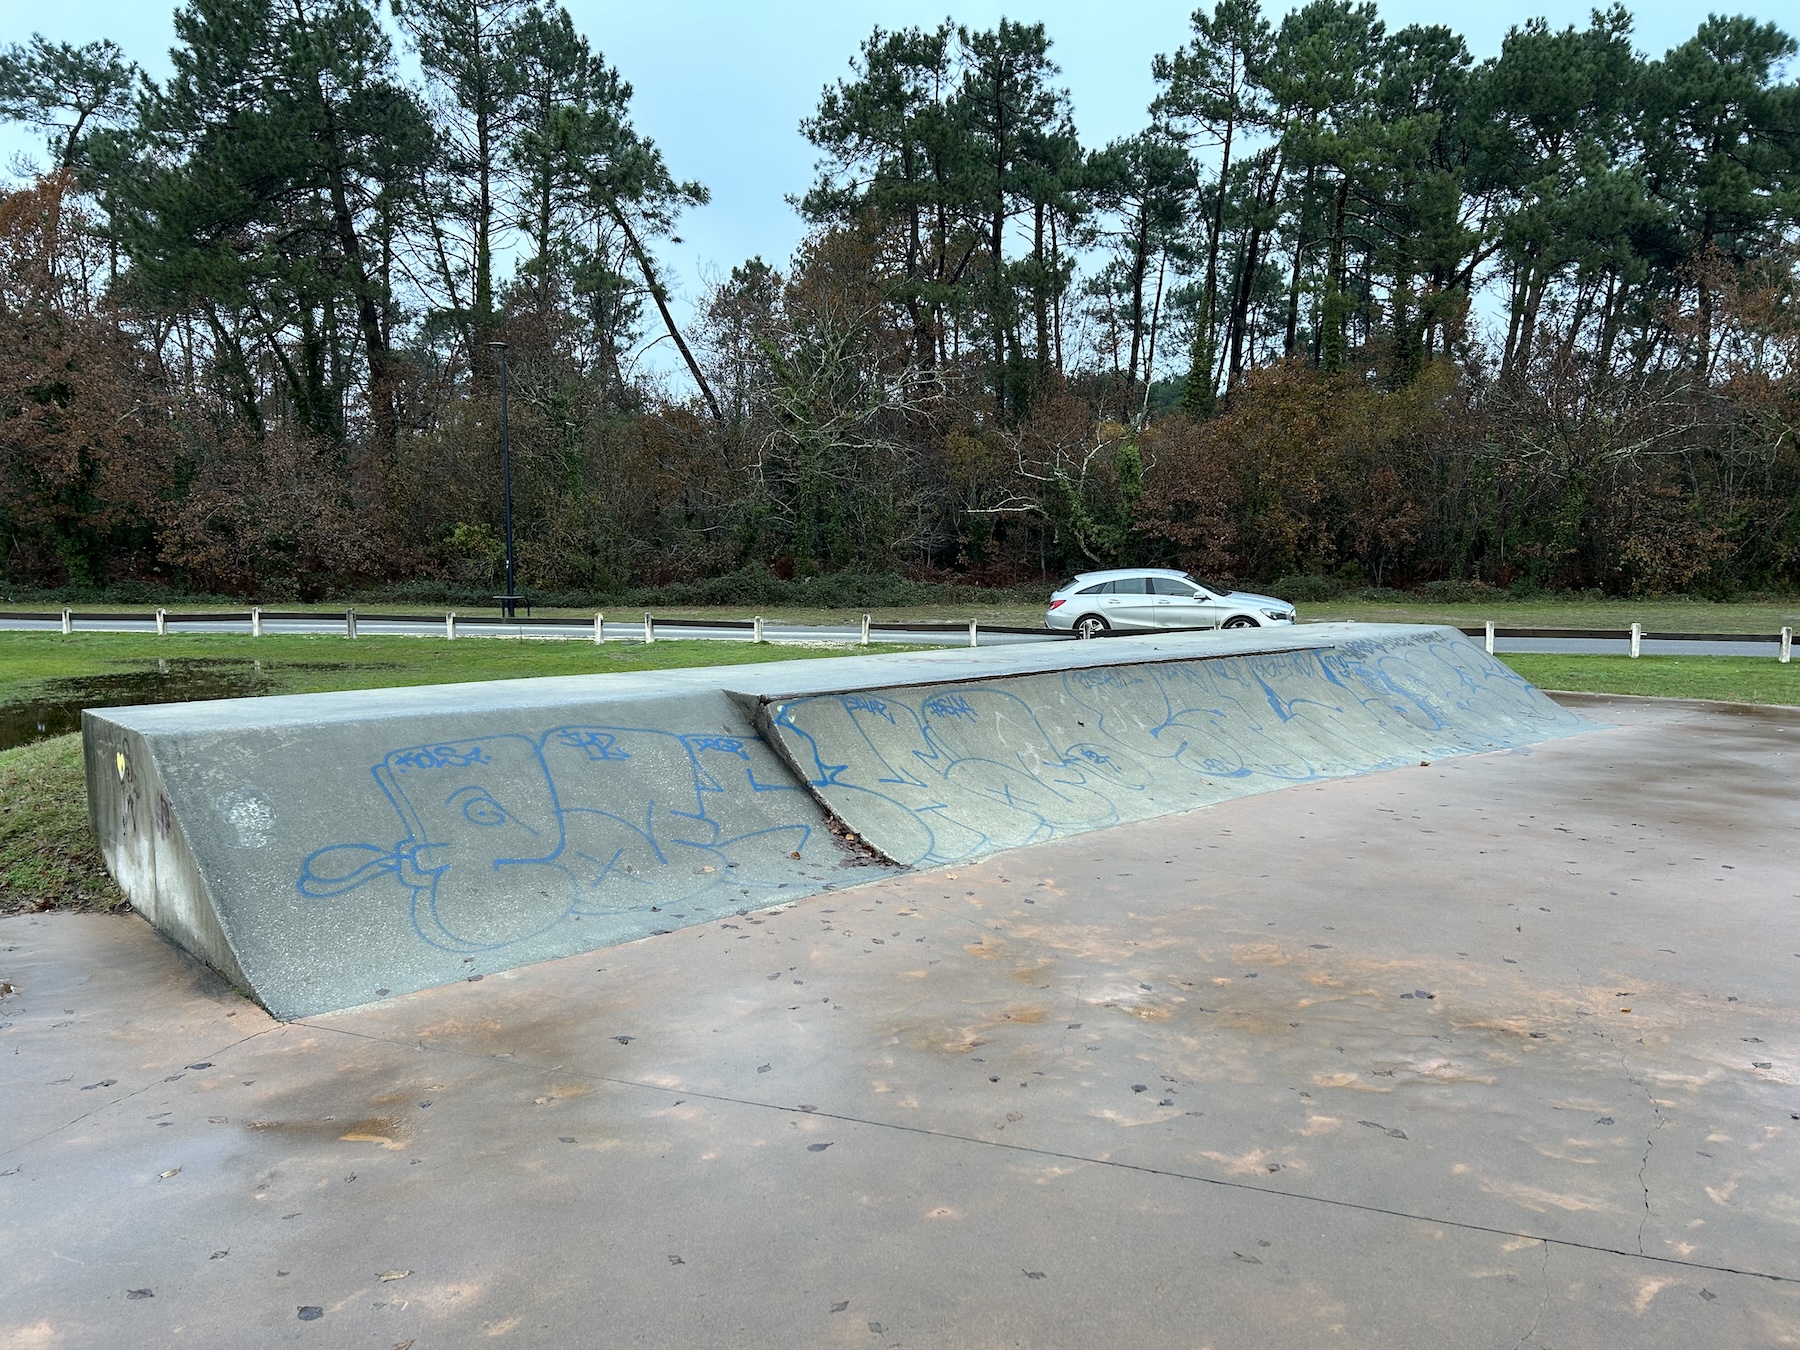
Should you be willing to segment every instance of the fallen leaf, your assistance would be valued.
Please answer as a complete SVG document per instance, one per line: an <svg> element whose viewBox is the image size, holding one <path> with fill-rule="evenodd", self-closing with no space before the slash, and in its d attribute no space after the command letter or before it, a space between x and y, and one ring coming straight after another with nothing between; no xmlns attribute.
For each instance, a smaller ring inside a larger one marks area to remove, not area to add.
<svg viewBox="0 0 1800 1350"><path fill-rule="evenodd" d="M848 1309L849 1303L848 1299L831 1304L830 1313L834 1314L843 1312Z"/></svg>
<svg viewBox="0 0 1800 1350"><path fill-rule="evenodd" d="M383 1282L389 1282L406 1278L412 1273L409 1269L393 1269L381 1273L378 1278Z"/></svg>
<svg viewBox="0 0 1800 1350"><path fill-rule="evenodd" d="M813 1143L808 1146L808 1151L815 1152L823 1152L832 1146L830 1142Z"/></svg>
<svg viewBox="0 0 1800 1350"><path fill-rule="evenodd" d="M311 1321L318 1320L323 1317L324 1311L322 1307L315 1305L302 1305L297 1308L298 1321Z"/></svg>
<svg viewBox="0 0 1800 1350"><path fill-rule="evenodd" d="M153 1290L146 1288L141 1289L132 1289L126 1291L127 1298L131 1300L145 1299L154 1297Z"/></svg>
<svg viewBox="0 0 1800 1350"><path fill-rule="evenodd" d="M158 1175L162 1179L172 1178L181 1172L182 1168L179 1166L162 1172Z"/></svg>
<svg viewBox="0 0 1800 1350"><path fill-rule="evenodd" d="M1046 1273L1042 1271L1037 1271L1025 1270L1021 1272L1028 1278L1034 1280L1040 1280L1046 1277Z"/></svg>

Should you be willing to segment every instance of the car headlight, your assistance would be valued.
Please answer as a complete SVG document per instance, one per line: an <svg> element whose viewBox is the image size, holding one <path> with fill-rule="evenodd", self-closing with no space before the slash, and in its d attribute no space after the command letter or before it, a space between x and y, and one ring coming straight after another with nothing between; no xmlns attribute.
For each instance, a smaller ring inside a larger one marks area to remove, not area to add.
<svg viewBox="0 0 1800 1350"><path fill-rule="evenodd" d="M1264 616L1273 621L1293 622L1295 616L1293 610L1286 610L1265 608L1260 611Z"/></svg>

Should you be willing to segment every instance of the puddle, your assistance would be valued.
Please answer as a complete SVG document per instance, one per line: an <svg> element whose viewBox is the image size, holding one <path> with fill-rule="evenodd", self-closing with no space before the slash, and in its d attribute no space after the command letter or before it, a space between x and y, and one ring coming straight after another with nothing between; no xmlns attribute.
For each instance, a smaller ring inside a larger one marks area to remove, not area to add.
<svg viewBox="0 0 1800 1350"><path fill-rule="evenodd" d="M86 708L142 705L254 696L277 692L278 672L390 668L385 666L353 666L349 663L314 663L270 664L247 658L169 658L145 665L144 669L45 681L32 699L0 704L0 751L79 729L81 712Z"/></svg>

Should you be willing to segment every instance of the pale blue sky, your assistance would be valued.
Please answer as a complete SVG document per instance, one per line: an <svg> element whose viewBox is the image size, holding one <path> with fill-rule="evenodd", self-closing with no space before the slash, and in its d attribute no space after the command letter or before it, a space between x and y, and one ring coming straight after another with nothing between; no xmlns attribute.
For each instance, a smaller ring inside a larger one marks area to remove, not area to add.
<svg viewBox="0 0 1800 1350"><path fill-rule="evenodd" d="M713 203L682 222L683 244L663 247L674 279L691 297L705 279L757 253L776 264L785 260L802 231L784 196L804 191L811 178L812 152L796 128L874 26L932 25L950 11L959 22L988 28L1001 16L1046 23L1084 141L1093 145L1140 129L1152 90L1150 56L1177 47L1186 37L1191 3L1096 4L1091 0L1030 5L904 0L860 4L674 0L628 7L587 0L567 0L576 23L635 86L635 123L662 146L670 167L679 177L700 179L713 191ZM52 39L79 43L109 36L155 75L166 70L171 8L160 0L65 0L44 8L9 0L0 42L22 39L36 28ZM1557 0L1505 0L1455 7L1423 0L1381 0L1381 14L1391 28L1415 22L1445 22L1461 30L1477 58L1493 54L1508 27L1540 14L1559 26L1585 23L1591 4ZM1706 8L1665 1L1634 8L1639 49L1658 55L1693 33ZM1788 3L1754 0L1720 8L1800 28ZM0 131L0 164L27 144L18 134Z"/></svg>

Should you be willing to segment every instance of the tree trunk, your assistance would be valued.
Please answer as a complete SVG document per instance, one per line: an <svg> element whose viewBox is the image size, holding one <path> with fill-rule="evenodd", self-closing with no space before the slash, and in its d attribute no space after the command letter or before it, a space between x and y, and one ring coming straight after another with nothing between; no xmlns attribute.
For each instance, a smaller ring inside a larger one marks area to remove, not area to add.
<svg viewBox="0 0 1800 1350"><path fill-rule="evenodd" d="M612 201L605 204L608 213L621 230L629 248L645 279L646 285L667 330L688 368L715 421L723 423L722 411L712 389L668 308L666 293L655 272L653 263L642 246L625 213Z"/></svg>
<svg viewBox="0 0 1800 1350"><path fill-rule="evenodd" d="M384 463L391 457L397 441L398 421L388 344L351 206L345 159L334 106L315 67L313 79L325 133L327 183L334 231L350 277L358 323L369 367L369 400L376 458ZM296 18L303 31L310 35L301 1L295 0Z"/></svg>

